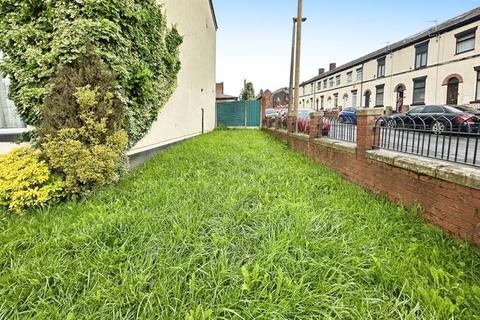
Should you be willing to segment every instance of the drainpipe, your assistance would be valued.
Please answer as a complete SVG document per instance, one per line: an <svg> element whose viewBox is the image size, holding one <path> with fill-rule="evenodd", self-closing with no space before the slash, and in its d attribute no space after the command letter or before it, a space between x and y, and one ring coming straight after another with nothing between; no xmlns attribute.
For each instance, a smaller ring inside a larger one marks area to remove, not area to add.
<svg viewBox="0 0 480 320"><path fill-rule="evenodd" d="M360 87L360 102L359 107L362 108L363 108L363 89L364 75L365 71L364 73L364 64L363 62L361 67L362 69L362 73Z"/></svg>

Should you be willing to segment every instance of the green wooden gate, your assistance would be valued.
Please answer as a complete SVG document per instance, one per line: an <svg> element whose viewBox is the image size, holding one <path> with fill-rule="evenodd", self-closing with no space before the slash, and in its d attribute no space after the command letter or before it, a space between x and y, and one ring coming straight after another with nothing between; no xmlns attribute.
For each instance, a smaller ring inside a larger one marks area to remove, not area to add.
<svg viewBox="0 0 480 320"><path fill-rule="evenodd" d="M230 127L260 127L260 116L261 110L260 101L238 101L236 102L229 102L225 103L217 104L216 108L217 120L217 127L223 126Z"/></svg>

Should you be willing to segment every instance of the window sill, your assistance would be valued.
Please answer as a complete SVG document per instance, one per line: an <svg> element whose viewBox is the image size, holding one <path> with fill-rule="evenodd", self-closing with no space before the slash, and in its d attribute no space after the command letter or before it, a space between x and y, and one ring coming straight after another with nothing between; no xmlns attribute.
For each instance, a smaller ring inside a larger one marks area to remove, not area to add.
<svg viewBox="0 0 480 320"><path fill-rule="evenodd" d="M385 106L383 105L376 105L372 108L382 108Z"/></svg>
<svg viewBox="0 0 480 320"><path fill-rule="evenodd" d="M455 56L456 55L460 55L474 51L475 51L475 48L465 51L461 52L456 52Z"/></svg>
<svg viewBox="0 0 480 320"><path fill-rule="evenodd" d="M423 66L417 68L414 68L414 70L420 70L425 69L429 66L427 65Z"/></svg>
<svg viewBox="0 0 480 320"><path fill-rule="evenodd" d="M24 128L0 128L0 142L15 142L20 138L22 134L27 132L31 130Z"/></svg>

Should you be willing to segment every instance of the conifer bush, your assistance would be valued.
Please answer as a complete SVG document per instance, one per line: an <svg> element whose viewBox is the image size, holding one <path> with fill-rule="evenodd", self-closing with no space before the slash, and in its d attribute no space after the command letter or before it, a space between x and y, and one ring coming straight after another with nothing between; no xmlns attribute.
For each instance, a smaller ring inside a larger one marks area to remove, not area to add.
<svg viewBox="0 0 480 320"><path fill-rule="evenodd" d="M53 169L64 177L65 181L66 192L71 195L84 195L94 190L117 181L126 168L126 159L125 152L128 140L127 134L121 127L123 116L121 102L115 93L115 78L113 74L95 53L88 53L80 58L77 62L62 67L54 74L52 92L46 100L42 110L44 117L39 131L40 135L40 146L44 151L49 163Z"/></svg>

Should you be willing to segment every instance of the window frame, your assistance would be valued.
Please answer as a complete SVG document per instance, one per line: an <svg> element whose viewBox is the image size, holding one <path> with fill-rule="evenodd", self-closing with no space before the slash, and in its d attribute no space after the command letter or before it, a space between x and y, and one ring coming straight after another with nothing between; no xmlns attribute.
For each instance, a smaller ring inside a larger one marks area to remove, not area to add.
<svg viewBox="0 0 480 320"><path fill-rule="evenodd" d="M353 81L353 71L349 71L351 72L347 72L347 83L352 83Z"/></svg>
<svg viewBox="0 0 480 320"><path fill-rule="evenodd" d="M384 107L385 99L385 84L380 84L382 85L377 85L376 88L375 103L375 107ZM383 90L382 91L381 93L382 95L382 100L380 105L379 102L379 89Z"/></svg>
<svg viewBox="0 0 480 320"><path fill-rule="evenodd" d="M358 90L353 90L351 91L352 95L352 108L357 108L358 100Z"/></svg>
<svg viewBox="0 0 480 320"><path fill-rule="evenodd" d="M469 29L459 33L455 35L456 41L455 50L455 54L457 55L465 53L472 51L474 51L476 46L476 35L478 27L474 27L476 28ZM463 51L459 52L459 44L466 41L471 40L473 37L473 48Z"/></svg>
<svg viewBox="0 0 480 320"><path fill-rule="evenodd" d="M377 78L384 78L386 75L386 56L383 57L378 59L377 60ZM380 72L381 71L383 72Z"/></svg>
<svg viewBox="0 0 480 320"><path fill-rule="evenodd" d="M427 41L416 45L415 48L415 54L414 69L417 70L424 68L426 68L428 65L429 42L430 41ZM421 64L422 62L423 55L425 55L425 64L423 65ZM419 57L420 59L420 65L418 65Z"/></svg>
<svg viewBox="0 0 480 320"><path fill-rule="evenodd" d="M359 82L363 81L363 66L362 68L358 68L356 69L357 77L357 82Z"/></svg>
<svg viewBox="0 0 480 320"><path fill-rule="evenodd" d="M341 75L336 75L335 80L335 84L336 86L340 86L341 84Z"/></svg>
<svg viewBox="0 0 480 320"><path fill-rule="evenodd" d="M427 76L423 76L425 77L421 77L412 79L413 83L412 100L412 106L424 106L425 104L426 89L427 85L426 80L427 82ZM423 101L415 101L416 93L417 90L422 88L418 88L417 89L416 84L423 82L424 86L423 85Z"/></svg>

